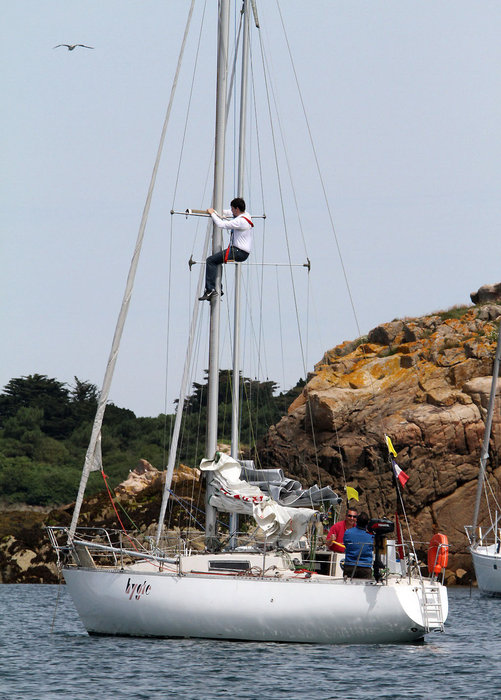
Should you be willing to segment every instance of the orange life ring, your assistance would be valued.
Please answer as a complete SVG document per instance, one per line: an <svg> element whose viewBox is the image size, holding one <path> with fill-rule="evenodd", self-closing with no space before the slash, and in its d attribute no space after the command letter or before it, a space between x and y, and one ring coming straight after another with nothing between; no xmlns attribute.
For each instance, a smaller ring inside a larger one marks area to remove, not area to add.
<svg viewBox="0 0 501 700"><path fill-rule="evenodd" d="M446 568L448 561L448 555L449 545L447 536L443 534L437 533L431 539L429 545L427 561L428 563L428 568L430 575L438 575L442 570Z"/></svg>

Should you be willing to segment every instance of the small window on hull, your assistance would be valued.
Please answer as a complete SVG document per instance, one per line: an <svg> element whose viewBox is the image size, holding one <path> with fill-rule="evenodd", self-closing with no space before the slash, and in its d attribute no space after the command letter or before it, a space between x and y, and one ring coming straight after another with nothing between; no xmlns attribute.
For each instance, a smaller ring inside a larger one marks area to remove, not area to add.
<svg viewBox="0 0 501 700"><path fill-rule="evenodd" d="M239 561L226 560L217 561L219 560L209 561L209 570L212 571L218 570L231 571L247 571L251 568L249 561Z"/></svg>

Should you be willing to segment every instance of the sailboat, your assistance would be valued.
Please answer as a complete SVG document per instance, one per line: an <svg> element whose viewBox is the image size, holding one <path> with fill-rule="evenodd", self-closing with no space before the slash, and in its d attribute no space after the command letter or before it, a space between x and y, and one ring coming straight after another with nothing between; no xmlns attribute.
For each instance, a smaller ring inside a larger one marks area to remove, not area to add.
<svg viewBox="0 0 501 700"><path fill-rule="evenodd" d="M240 461L238 447L239 325L239 264L235 264L235 318L233 339L234 403L231 455L218 450L217 431L220 295L210 301L209 375L206 456L199 465L206 479L205 548L199 552L182 542L170 551L164 544L163 522L176 462L175 451L171 446L156 537L142 542L124 533L78 527L79 516L89 472L102 469L101 429L111 378L130 298L139 249L136 245L75 505L71 527L48 528L70 596L89 634L336 644L415 642L434 630L442 631L448 614L447 591L440 579L441 567L434 560L430 577L423 576L412 541L398 540L398 545L387 538L394 524L384 520L372 522L377 560L373 580L344 576L338 562L331 558L327 570L314 566L314 545L322 504L339 505L341 498L328 487L305 489L285 478L280 469L257 469L253 463ZM218 11L218 45L213 207L219 212L223 209L225 132L227 101L229 0L220 0ZM250 18L258 24L255 2L243 1L242 87L246 80ZM255 541L242 543L238 536L238 514L252 517L258 529ZM192 350L188 347L172 441L175 446L180 430L180 412L184 402L187 372ZM230 513L230 538L223 547L217 531L217 512ZM241 94L240 169L237 196L243 195L244 89ZM215 227L212 234L213 250L221 249L220 232ZM195 335L194 326L201 302L195 301L190 340ZM205 212L187 209L186 216L203 216ZM145 232L142 221L139 237Z"/></svg>
<svg viewBox="0 0 501 700"><path fill-rule="evenodd" d="M500 518L499 505L492 490L489 486L486 476L486 469L489 456L489 450L496 399L499 395L500 390L499 381L499 368L501 360L501 323L500 323L493 367L489 400L486 417L483 441L481 449L479 472L472 524L465 527L477 582L479 590L486 595L501 596L501 534L499 526ZM483 528L479 527L481 506L483 502L487 504L488 525Z"/></svg>

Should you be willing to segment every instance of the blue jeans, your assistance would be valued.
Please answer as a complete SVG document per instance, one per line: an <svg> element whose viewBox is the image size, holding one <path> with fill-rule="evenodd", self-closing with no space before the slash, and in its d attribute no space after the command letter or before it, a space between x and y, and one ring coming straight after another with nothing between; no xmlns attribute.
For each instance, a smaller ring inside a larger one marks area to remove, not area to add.
<svg viewBox="0 0 501 700"><path fill-rule="evenodd" d="M210 256L206 260L206 274L205 291L211 291L215 290L216 281L218 266L223 264L226 253L226 248ZM248 258L249 253L238 248L231 246L229 254L228 261L243 262Z"/></svg>

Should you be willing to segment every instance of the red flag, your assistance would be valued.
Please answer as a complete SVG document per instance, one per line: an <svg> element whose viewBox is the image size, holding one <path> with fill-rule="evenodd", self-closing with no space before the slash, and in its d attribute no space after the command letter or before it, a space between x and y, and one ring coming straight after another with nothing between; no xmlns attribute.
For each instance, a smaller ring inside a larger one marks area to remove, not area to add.
<svg viewBox="0 0 501 700"><path fill-rule="evenodd" d="M405 487L407 481L408 481L409 477L398 465L395 460L391 459L393 470L396 478L399 482L401 484L402 488Z"/></svg>

